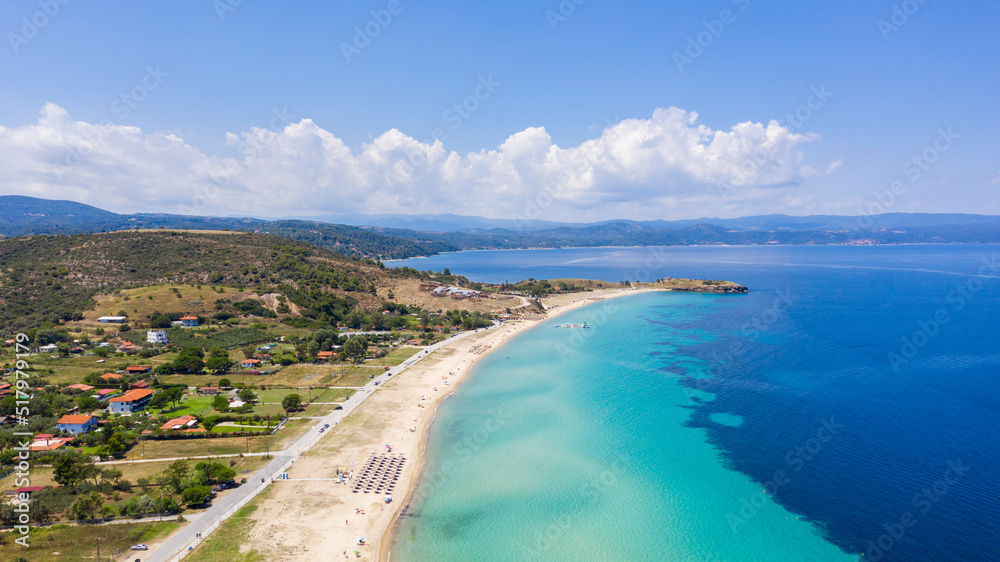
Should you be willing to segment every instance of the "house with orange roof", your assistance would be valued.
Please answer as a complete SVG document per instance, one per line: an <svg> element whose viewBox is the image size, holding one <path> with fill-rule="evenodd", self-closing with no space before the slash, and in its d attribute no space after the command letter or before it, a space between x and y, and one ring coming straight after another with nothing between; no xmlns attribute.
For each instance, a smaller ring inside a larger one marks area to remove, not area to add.
<svg viewBox="0 0 1000 562"><path fill-rule="evenodd" d="M317 353L317 359L322 360L326 360L330 359L333 355L334 353L331 351L321 351Z"/></svg>
<svg viewBox="0 0 1000 562"><path fill-rule="evenodd" d="M194 316L185 316L180 318L182 328L183 327L198 327L198 317Z"/></svg>
<svg viewBox="0 0 1000 562"><path fill-rule="evenodd" d="M131 384L129 388L138 389L147 389L151 387L150 383L147 381L138 381Z"/></svg>
<svg viewBox="0 0 1000 562"><path fill-rule="evenodd" d="M65 415L57 421L57 428L68 432L74 435L86 434L92 430L97 426L98 418L92 415Z"/></svg>
<svg viewBox="0 0 1000 562"><path fill-rule="evenodd" d="M96 387L89 385L81 383L71 385L67 386L66 389L73 390L87 391L92 390Z"/></svg>
<svg viewBox="0 0 1000 562"><path fill-rule="evenodd" d="M172 419L161 426L161 429L165 431L170 430L177 430L190 429L199 422L195 416L186 415Z"/></svg>
<svg viewBox="0 0 1000 562"><path fill-rule="evenodd" d="M145 408L154 392L152 389L134 389L128 391L122 395L111 399L109 407L109 412L114 413L131 413L141 410Z"/></svg>
<svg viewBox="0 0 1000 562"><path fill-rule="evenodd" d="M125 352L132 349L138 349L136 345L131 342L127 341L117 346L116 350L119 352Z"/></svg>
<svg viewBox="0 0 1000 562"><path fill-rule="evenodd" d="M35 437L35 441L30 445L29 450L34 452L41 451L49 451L59 449L68 443L73 441L76 438L56 438L49 434L40 434Z"/></svg>
<svg viewBox="0 0 1000 562"><path fill-rule="evenodd" d="M129 374L140 374L147 373L151 371L151 367L147 365L137 365L133 366L128 366L125 371Z"/></svg>
<svg viewBox="0 0 1000 562"><path fill-rule="evenodd" d="M113 373L107 373L99 377L105 381L114 382L119 380L124 376L119 374Z"/></svg>
<svg viewBox="0 0 1000 562"><path fill-rule="evenodd" d="M255 367L259 365L261 361L257 359L246 359L240 362L240 366L245 369L250 369Z"/></svg>

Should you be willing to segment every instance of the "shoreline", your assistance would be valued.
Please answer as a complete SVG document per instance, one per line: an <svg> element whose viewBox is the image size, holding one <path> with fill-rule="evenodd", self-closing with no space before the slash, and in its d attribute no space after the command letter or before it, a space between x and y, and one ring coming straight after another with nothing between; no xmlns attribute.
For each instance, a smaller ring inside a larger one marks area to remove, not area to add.
<svg viewBox="0 0 1000 562"><path fill-rule="evenodd" d="M358 550L359 554L348 558L364 560L388 560L400 516L409 505L426 466L426 446L439 406L466 380L471 369L482 358L494 352L513 337L571 310L610 299L663 290L651 287L627 289L618 288L558 295L545 299L546 314L538 319L510 321L466 335L435 350L379 386L355 409L286 469L287 479L276 479L267 500L259 503L241 552L253 550L266 559L277 561L328 561ZM363 473L372 457L405 459L401 470L388 477L385 492L356 490L356 483L381 470L377 467L369 474ZM354 475L349 484L337 483L337 477L349 472ZM383 500L387 494L393 501L387 504ZM358 545L360 536L365 538L365 545ZM391 453L384 447L392 445Z"/></svg>
<svg viewBox="0 0 1000 562"><path fill-rule="evenodd" d="M468 379L473 366L481 359L495 352L515 336L542 323L553 319L566 312L610 299L650 292L672 292L668 289L652 288L645 288L633 289L609 289L584 293L574 293L552 297L551 301L563 297L570 297L584 295L591 295L572 300L568 303L558 303L551 309L546 307L546 318L538 320L520 320L508 336L502 337L500 342L475 358L468 367L466 372L452 387L450 391L434 403L432 414L419 429L420 435L419 445L415 454L416 469L407 487L404 495L389 524L382 532L378 544L377 561L388 562L402 513L408 508L414 492L419 484L427 464L426 445L440 406L457 391L460 386Z"/></svg>

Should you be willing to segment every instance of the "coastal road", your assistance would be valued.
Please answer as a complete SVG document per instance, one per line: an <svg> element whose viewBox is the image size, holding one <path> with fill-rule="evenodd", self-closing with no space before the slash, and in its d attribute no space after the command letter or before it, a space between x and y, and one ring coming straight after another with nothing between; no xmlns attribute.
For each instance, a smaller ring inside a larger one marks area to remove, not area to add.
<svg viewBox="0 0 1000 562"><path fill-rule="evenodd" d="M227 518L271 484L272 478L277 478L302 454L318 442L326 433L319 433L319 429L328 423L332 428L358 407L383 383L442 347L449 345L479 331L492 329L502 324L494 323L488 328L463 332L427 348L372 380L342 404L343 408L323 417L288 449L271 453L275 458L252 476L247 478L247 483L228 492L195 520L186 525L158 547L144 554L138 553L129 556L128 560L144 560L148 562L165 562L179 560L212 532Z"/></svg>

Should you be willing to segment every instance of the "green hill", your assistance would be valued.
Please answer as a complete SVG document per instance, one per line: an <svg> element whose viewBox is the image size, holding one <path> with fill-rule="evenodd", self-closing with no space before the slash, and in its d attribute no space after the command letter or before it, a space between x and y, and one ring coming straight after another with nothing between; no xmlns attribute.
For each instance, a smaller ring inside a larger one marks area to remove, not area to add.
<svg viewBox="0 0 1000 562"><path fill-rule="evenodd" d="M265 220L250 218L187 216L167 214L119 214L71 201L48 200L21 196L0 196L0 237L13 237L41 234L74 234L141 229L234 230L270 234L304 242L335 251L349 257L380 259L397 259L459 250L457 246L433 236L410 235L406 238L395 237L357 227L302 220Z"/></svg>
<svg viewBox="0 0 1000 562"><path fill-rule="evenodd" d="M127 231L89 235L31 236L0 241L0 333L81 318L83 311L93 307L93 295L118 289L172 283L216 285L278 291L284 294L308 316L326 322L339 320L362 301L375 301L374 288L389 278L389 272L376 262L348 258L329 250L271 235L240 232L166 231Z"/></svg>

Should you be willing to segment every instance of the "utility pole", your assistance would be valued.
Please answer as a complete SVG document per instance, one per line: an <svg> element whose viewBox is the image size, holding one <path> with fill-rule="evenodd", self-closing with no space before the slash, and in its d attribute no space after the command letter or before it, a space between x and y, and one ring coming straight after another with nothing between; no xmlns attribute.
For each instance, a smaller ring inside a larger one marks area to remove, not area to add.
<svg viewBox="0 0 1000 562"><path fill-rule="evenodd" d="M100 556L100 538L96 538L97 544L97 558L98 562L100 562L101 557Z"/></svg>

